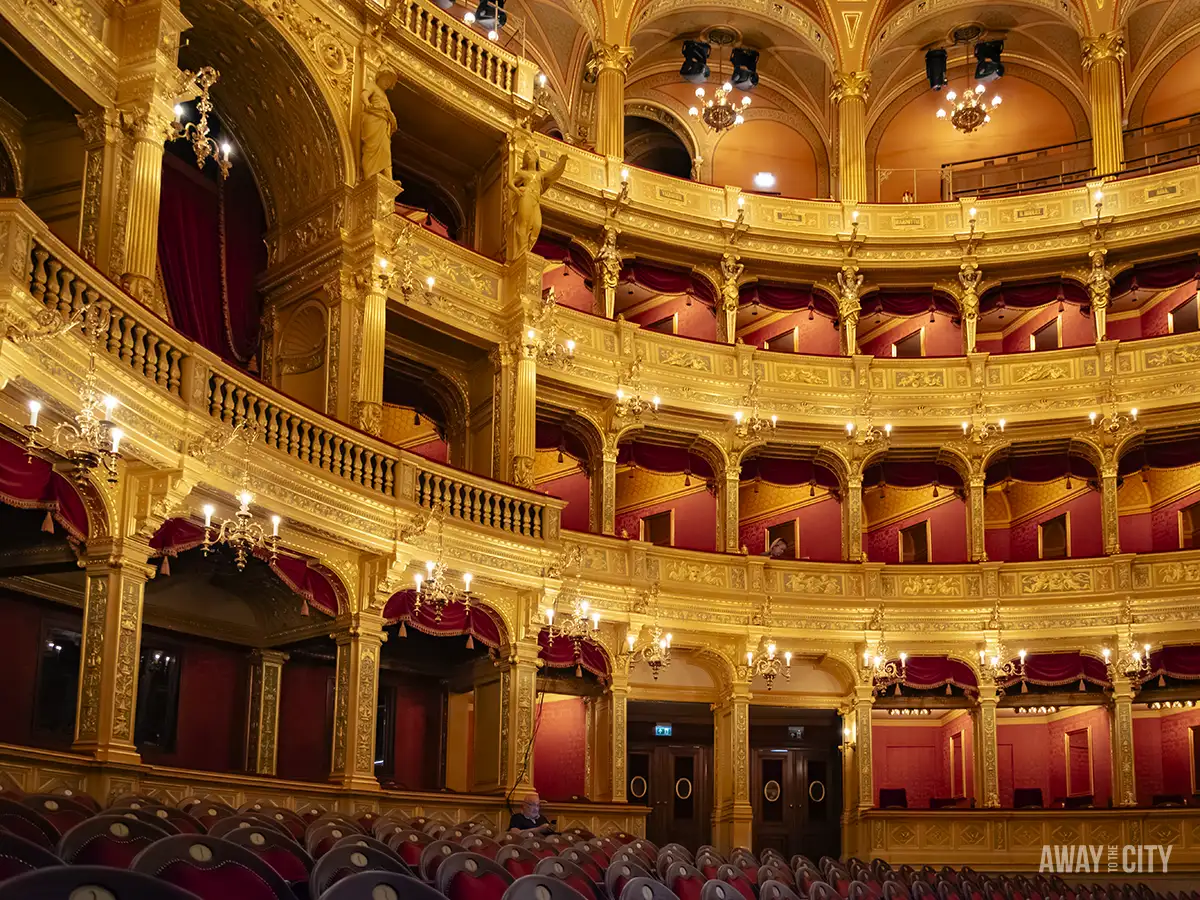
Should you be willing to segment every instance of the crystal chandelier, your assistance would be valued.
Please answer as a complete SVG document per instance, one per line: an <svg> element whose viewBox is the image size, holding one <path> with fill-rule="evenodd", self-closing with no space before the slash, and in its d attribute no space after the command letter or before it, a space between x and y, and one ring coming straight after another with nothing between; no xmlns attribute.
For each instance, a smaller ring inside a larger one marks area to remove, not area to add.
<svg viewBox="0 0 1200 900"><path fill-rule="evenodd" d="M746 395L743 399L743 406L750 406L750 412L748 417L741 408L734 412L735 432L740 439L756 438L761 434L776 431L778 416L774 414L770 415L769 419L761 417L759 413L758 390L758 379L754 378Z"/></svg>
<svg viewBox="0 0 1200 900"><path fill-rule="evenodd" d="M185 71L189 86L193 86L200 92L196 108L200 115L199 121L195 123L183 123L182 118L184 111L182 105L176 104L174 108L175 117L168 140L186 139L191 142L196 156L198 168L203 168L208 158L212 157L217 164L223 179L228 177L231 165L232 146L227 142L217 143L209 134L208 116L214 109L208 92L219 78L219 72L211 66L206 66L194 75Z"/></svg>
<svg viewBox="0 0 1200 900"><path fill-rule="evenodd" d="M1128 414L1119 411L1115 390L1110 383L1106 391L1105 403L1107 407L1107 412L1102 414L1092 411L1088 415L1090 425L1092 429L1104 435L1115 436L1125 431L1134 429L1137 425L1138 411L1136 407L1130 409Z"/></svg>
<svg viewBox="0 0 1200 900"><path fill-rule="evenodd" d="M990 113L1001 104L1001 98L998 94L993 96L990 102L986 99L986 89L984 84L978 82L974 88L967 87L960 96L953 90L948 91L945 98L948 106L937 109L936 118L940 120L948 119L955 129L964 134L972 133L990 122Z"/></svg>
<svg viewBox="0 0 1200 900"><path fill-rule="evenodd" d="M1008 659L1008 653L1002 644L997 646L994 652L989 656L984 648L979 650L979 663L981 672L986 676L997 682L1019 679L1024 682L1025 676L1025 662L1027 653L1023 648L1019 651L1017 660Z"/></svg>
<svg viewBox="0 0 1200 900"><path fill-rule="evenodd" d="M108 330L108 316L87 316L83 329L91 342L88 366L80 393L81 407L71 420L56 424L47 439L39 423L42 404L36 400L28 401L29 419L25 427L27 457L31 459L36 451L45 450L61 455L71 463L73 479L82 486L87 480L89 473L98 468L107 473L109 484L117 481L117 465L121 457L119 450L125 432L113 422L113 412L120 403L112 395L100 393L97 382L95 340Z"/></svg>
<svg viewBox="0 0 1200 900"><path fill-rule="evenodd" d="M572 640L577 647L592 633L599 630L600 613L589 609L589 602L578 595L573 586L567 588L556 597L554 605L545 609L545 620L549 643L553 644L555 637L561 637ZM565 615L558 615L556 609L559 603L565 601L570 611Z"/></svg>
<svg viewBox="0 0 1200 900"><path fill-rule="evenodd" d="M527 329L525 335L525 349L539 364L569 370L574 367L574 356L576 341L570 337L560 337L557 315L558 304L554 287L550 287L543 296L540 308Z"/></svg>
<svg viewBox="0 0 1200 900"><path fill-rule="evenodd" d="M277 560L280 516L272 515L270 519L272 530L268 536L262 525L254 521L250 508L256 497L250 490L248 474L244 472L240 489L236 496L240 506L233 516L214 525L215 506L207 503L203 508L205 519L205 532L202 546L206 557L215 545L225 544L233 550L237 568L243 571L250 555L260 548L267 552L269 562L273 564Z"/></svg>
<svg viewBox="0 0 1200 900"><path fill-rule="evenodd" d="M734 89L731 81L724 81L713 93L713 97L707 98L705 87L697 87L695 93L700 106L692 106L689 110L689 116L702 122L707 129L718 135L743 123L745 113L751 103L750 95L743 94L739 102L734 101ZM713 29L708 36L709 41L720 45L731 44L736 36L733 32L722 29ZM718 61L718 77L720 73L720 62Z"/></svg>
<svg viewBox="0 0 1200 900"><path fill-rule="evenodd" d="M410 302L419 295L427 303L432 301L436 279L431 275L426 275L422 284L418 288L418 274L416 268L416 252L412 244L412 233L416 226L407 222L397 235L387 256L382 256L377 260L378 270L376 278L382 292L389 294L392 288L397 288L405 302Z"/></svg>
<svg viewBox="0 0 1200 900"><path fill-rule="evenodd" d="M445 513L445 504L440 504L430 515L437 521L437 559L426 561L424 573L419 572L414 575L415 593L413 608L414 615L423 603L433 603L436 621L440 621L447 606L457 603L469 606L477 595L470 589L473 577L468 571L461 574L461 587L453 580L450 568L444 561L443 521Z"/></svg>
<svg viewBox="0 0 1200 900"><path fill-rule="evenodd" d="M894 685L896 695L900 695L900 684L905 680L907 653L899 653L899 664L894 660L889 659L886 646L881 643L873 654L870 650L864 650L862 664L860 671L860 679L871 683L874 693L879 694Z"/></svg>
<svg viewBox="0 0 1200 900"><path fill-rule="evenodd" d="M1101 653L1111 677L1135 677L1149 672L1150 668L1151 645L1147 642L1139 648L1136 644L1131 633L1127 633L1118 643L1118 648L1115 654L1107 647L1102 648Z"/></svg>

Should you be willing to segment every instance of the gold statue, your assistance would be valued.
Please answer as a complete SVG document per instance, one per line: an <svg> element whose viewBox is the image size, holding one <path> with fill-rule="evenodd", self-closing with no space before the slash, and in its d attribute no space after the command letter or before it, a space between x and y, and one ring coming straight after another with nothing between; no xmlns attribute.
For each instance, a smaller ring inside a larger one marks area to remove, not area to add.
<svg viewBox="0 0 1200 900"><path fill-rule="evenodd" d="M856 330L861 310L859 291L863 282L863 276L855 265L848 263L843 265L837 276L837 282L840 290L838 301L839 316L842 321L847 355L853 356L858 352Z"/></svg>
<svg viewBox="0 0 1200 900"><path fill-rule="evenodd" d="M391 108L387 92L396 85L397 75L389 70L381 70L376 76L372 85L363 92L363 116L361 128L361 157L362 175L364 179L381 174L390 179L392 175L391 137L398 128L397 120Z"/></svg>
<svg viewBox="0 0 1200 900"><path fill-rule="evenodd" d="M966 353L974 353L976 349L976 339L979 310L979 301L978 288L983 274L975 262L966 260L961 263L958 278L962 289L960 303L963 315L965 343Z"/></svg>
<svg viewBox="0 0 1200 900"><path fill-rule="evenodd" d="M1089 252L1091 267L1088 275L1087 286L1095 327L1096 342L1106 340L1106 314L1109 303L1112 280L1106 266L1106 249L1096 249Z"/></svg>
<svg viewBox="0 0 1200 900"><path fill-rule="evenodd" d="M536 147L527 145L521 157L521 164L510 178L509 187L513 194L512 203L512 245L509 258L515 259L531 249L540 232L542 223L541 202L543 194L563 175L568 157L564 153L549 171L542 172Z"/></svg>
<svg viewBox="0 0 1200 900"><path fill-rule="evenodd" d="M615 225L606 224L604 228L604 240L596 256L598 273L603 292L604 314L606 318L612 318L615 311L615 293L620 280L622 261L617 246L618 230Z"/></svg>

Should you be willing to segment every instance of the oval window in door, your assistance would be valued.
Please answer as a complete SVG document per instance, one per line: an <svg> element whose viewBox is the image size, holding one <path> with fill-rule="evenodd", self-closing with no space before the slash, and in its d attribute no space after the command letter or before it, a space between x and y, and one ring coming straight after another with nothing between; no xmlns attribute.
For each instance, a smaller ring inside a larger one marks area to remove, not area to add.
<svg viewBox="0 0 1200 900"><path fill-rule="evenodd" d="M809 783L808 794L811 800L816 803L822 802L825 798L826 794L826 790L824 784L820 781L813 781Z"/></svg>
<svg viewBox="0 0 1200 900"><path fill-rule="evenodd" d="M770 780L764 784L763 791L764 798L769 802L774 803L781 797L781 787L778 781Z"/></svg>
<svg viewBox="0 0 1200 900"><path fill-rule="evenodd" d="M692 784L690 780L686 778L679 778L675 785L675 795L680 799L685 800L691 797L692 793Z"/></svg>
<svg viewBox="0 0 1200 900"><path fill-rule="evenodd" d="M635 798L640 799L646 796L648 788L648 782L643 776L637 775L631 779L629 787L630 794Z"/></svg>

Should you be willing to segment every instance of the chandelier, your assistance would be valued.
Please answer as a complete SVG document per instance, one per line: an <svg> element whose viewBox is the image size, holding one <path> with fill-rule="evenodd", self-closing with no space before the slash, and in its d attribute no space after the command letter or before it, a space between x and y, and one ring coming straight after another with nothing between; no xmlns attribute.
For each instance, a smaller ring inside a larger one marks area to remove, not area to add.
<svg viewBox="0 0 1200 900"><path fill-rule="evenodd" d="M397 235L387 256L381 256L378 260L377 282L382 292L389 293L393 287L397 288L405 302L410 302L420 294L425 303L432 302L436 278L430 274L425 277L422 285L418 289L418 275L416 269L416 252L412 245L412 232L415 226L408 222Z"/></svg>
<svg viewBox="0 0 1200 900"><path fill-rule="evenodd" d="M990 121L990 113L1001 104L1001 98L998 94L993 96L990 102L986 99L986 89L984 84L978 82L974 88L967 87L960 96L953 90L948 91L945 98L948 106L939 108L936 113L936 118L940 120L948 119L955 129L963 134L970 134L982 127Z"/></svg>
<svg viewBox="0 0 1200 900"><path fill-rule="evenodd" d="M614 410L616 417L639 419L646 411L657 415L661 401L659 396L655 394L648 398L643 395L641 381L642 357L638 356L630 365L623 379L619 379Z"/></svg>
<svg viewBox="0 0 1200 900"><path fill-rule="evenodd" d="M870 681L874 694L880 694L894 685L896 696L900 695L900 684L905 680L907 653L899 653L899 666L895 660L890 660L885 646L881 643L873 654L869 649L864 651L860 675L861 681Z"/></svg>
<svg viewBox="0 0 1200 900"><path fill-rule="evenodd" d="M441 503L429 514L437 523L437 559L426 561L424 573L419 572L414 575L415 593L413 608L414 615L423 603L433 603L435 612L435 620L439 622L447 606L457 603L469 606L477 595L471 589L473 576L468 572L461 573L461 587L453 580L450 568L444 561L443 521L446 510L446 503Z"/></svg>
<svg viewBox="0 0 1200 900"><path fill-rule="evenodd" d="M1130 632L1120 642L1115 654L1107 647L1102 648L1101 653L1109 671L1110 677L1134 677L1148 673L1150 669L1151 644L1146 643L1139 648L1136 644Z"/></svg>
<svg viewBox="0 0 1200 900"><path fill-rule="evenodd" d="M760 639L757 651L746 651L746 664L739 667L741 677L748 682L759 676L766 682L768 692L772 688L774 679L781 674L790 681L790 669L792 653L787 650L780 658L775 641L767 635Z"/></svg>
<svg viewBox="0 0 1200 900"><path fill-rule="evenodd" d="M194 75L186 71L187 85L199 90L199 98L196 108L200 115L199 122L183 124L182 117L185 109L179 103L174 106L175 117L168 140L190 139L195 153L198 168L203 168L208 158L212 157L216 163L223 179L227 178L231 167L232 146L227 142L217 143L209 134L208 116L214 109L208 92L219 78L219 72L211 66L205 66Z"/></svg>
<svg viewBox="0 0 1200 900"><path fill-rule="evenodd" d="M117 481L117 465L121 457L119 450L125 432L113 422L113 412L120 403L114 396L100 393L97 382L95 342L101 334L107 334L109 317L104 315L86 315L82 330L93 344L89 348L89 362L80 393L81 407L71 420L56 424L47 439L39 423L42 404L36 400L28 401L29 419L25 427L26 435L25 445L27 458L31 460L36 451L47 450L62 456L71 463L74 482L81 485L87 481L89 473L98 468L107 473L109 484Z"/></svg>
<svg viewBox="0 0 1200 900"><path fill-rule="evenodd" d="M671 651L672 633L664 633L656 621L653 626L636 635L631 633L627 635L627 650L623 655L626 659L627 665L632 665L639 661L645 662L651 671L653 679L657 681L660 671L668 666L671 660Z"/></svg>
<svg viewBox="0 0 1200 900"><path fill-rule="evenodd" d="M545 609L545 618L548 642L552 645L556 636L571 640L575 645L577 655L580 644L592 633L599 630L600 613L589 609L589 602L578 595L573 585L564 590L555 600L555 604ZM564 601L564 594L569 605L569 613L562 616L556 614L557 603Z"/></svg>
<svg viewBox="0 0 1200 900"><path fill-rule="evenodd" d="M774 432L777 426L778 416L774 414L770 415L769 419L761 417L759 413L758 390L758 381L757 376L752 382L747 393L743 399L743 405L751 408L748 417L741 408L734 412L735 431L738 437L744 439L752 437L756 438L764 432Z"/></svg>
<svg viewBox="0 0 1200 900"><path fill-rule="evenodd" d="M870 395L864 400L861 414L857 420L846 423L845 427L847 440L852 444L861 447L867 447L877 444L884 444L889 441L892 431L892 426L889 422L884 424L882 430L873 424ZM860 419L863 424L859 424Z"/></svg>
<svg viewBox="0 0 1200 900"><path fill-rule="evenodd" d="M236 496L240 506L233 516L214 525L213 518L216 508L211 504L206 504L203 508L205 519L205 532L202 546L206 557L215 545L225 544L233 550L238 570L244 570L249 556L259 549L267 551L269 563L273 563L277 560L280 516L272 515L270 519L272 529L269 536L260 523L254 521L250 508L256 497L248 488L248 474L243 473L241 487Z"/></svg>
<svg viewBox="0 0 1200 900"><path fill-rule="evenodd" d="M979 661L981 672L992 680L998 682L1019 679L1024 683L1025 677L1025 662L1027 653L1023 648L1019 651L1017 660L1008 659L1008 654L1003 645L998 645L993 653L989 656L984 648L979 650Z"/></svg>
<svg viewBox="0 0 1200 900"><path fill-rule="evenodd" d="M700 105L689 108L689 116L702 122L707 129L718 134L744 123L744 114L751 103L750 95L743 94L737 103L734 99L734 89L731 81L724 81L721 86L715 89L712 97L708 98L704 86L697 87L694 93ZM709 42L721 45L731 44L737 36L731 31L715 28L708 35ZM718 60L718 75L720 74L720 61Z"/></svg>
<svg viewBox="0 0 1200 900"><path fill-rule="evenodd" d="M1088 415L1090 427L1094 430L1104 435L1114 436L1136 427L1139 410L1135 407L1130 409L1127 414L1119 411L1115 390L1110 383L1106 391L1105 403L1107 407L1107 413L1099 414L1095 411L1090 411Z"/></svg>
<svg viewBox="0 0 1200 900"><path fill-rule="evenodd" d="M1006 424L1006 420L1002 418L995 423L988 423L986 411L981 397L975 404L971 421L964 420L961 424L963 437L976 444L983 444L1003 434Z"/></svg>
<svg viewBox="0 0 1200 900"><path fill-rule="evenodd" d="M560 338L557 316L558 307L555 288L550 286L543 297L540 308L525 332L525 349L540 364L569 370L574 367L574 356L576 341L570 337Z"/></svg>

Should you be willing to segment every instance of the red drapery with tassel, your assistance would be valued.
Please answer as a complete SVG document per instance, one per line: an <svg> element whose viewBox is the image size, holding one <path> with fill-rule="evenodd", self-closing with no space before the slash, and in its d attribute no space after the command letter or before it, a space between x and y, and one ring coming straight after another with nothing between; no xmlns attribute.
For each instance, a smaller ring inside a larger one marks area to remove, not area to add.
<svg viewBox="0 0 1200 900"><path fill-rule="evenodd" d="M1150 657L1150 670L1142 679L1142 684L1158 678L1161 686L1165 686L1165 677L1182 680L1200 680L1200 647L1189 645L1187 646L1167 646L1153 652Z"/></svg>
<svg viewBox="0 0 1200 900"><path fill-rule="evenodd" d="M538 640L540 649L539 656L549 668L565 668L574 667L578 676L584 668L606 682L610 674L610 669L607 656L601 647L590 639L585 638L578 643L567 637L557 635L551 643L549 633L544 627L539 633Z"/></svg>
<svg viewBox="0 0 1200 900"><path fill-rule="evenodd" d="M55 521L65 529L72 540L83 541L87 539L89 525L85 504L70 482L60 474L55 472L51 463L39 457L28 459L23 449L7 441L0 440L0 501L17 508L46 510L46 517L42 527L43 531L53 532Z"/></svg>
<svg viewBox="0 0 1200 900"><path fill-rule="evenodd" d="M460 603L449 603L439 611L432 602L424 602L417 608L415 590L410 588L392 594L384 608L384 620L389 623L400 622L402 637L408 624L427 634L444 637L466 635L468 647L473 647L475 639L490 648L499 649L503 643L505 631L502 622L496 614L487 607L474 602L470 606Z"/></svg>
<svg viewBox="0 0 1200 900"><path fill-rule="evenodd" d="M961 661L942 657L919 657L910 657L906 660L904 686L917 690L928 691L951 686L970 692L977 690L977 681L970 667Z"/></svg>
<svg viewBox="0 0 1200 900"><path fill-rule="evenodd" d="M1006 688L1024 681L1030 684L1049 687L1067 685L1077 681L1082 687L1085 682L1108 688L1110 682L1106 666L1102 659L1078 652L1065 652L1067 653L1031 654L1027 655L1025 663L1025 678L1013 677L1001 685Z"/></svg>

